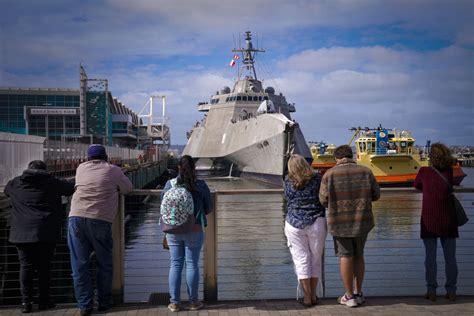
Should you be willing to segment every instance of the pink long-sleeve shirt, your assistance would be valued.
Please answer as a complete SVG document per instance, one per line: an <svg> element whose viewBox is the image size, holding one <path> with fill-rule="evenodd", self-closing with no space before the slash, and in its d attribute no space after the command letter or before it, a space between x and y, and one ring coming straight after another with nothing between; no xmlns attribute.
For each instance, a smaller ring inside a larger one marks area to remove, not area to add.
<svg viewBox="0 0 474 316"><path fill-rule="evenodd" d="M118 210L118 193L127 194L133 189L133 185L120 168L107 162L100 160L92 160L80 164L76 171L76 175L75 192L72 199L71 206L70 217L75 216L103 220L109 222L113 222Z"/></svg>

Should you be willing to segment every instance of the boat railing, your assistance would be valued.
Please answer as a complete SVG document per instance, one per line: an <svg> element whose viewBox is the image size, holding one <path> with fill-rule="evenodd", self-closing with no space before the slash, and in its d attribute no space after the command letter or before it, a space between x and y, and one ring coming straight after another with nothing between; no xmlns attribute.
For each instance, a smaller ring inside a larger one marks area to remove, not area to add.
<svg viewBox="0 0 474 316"><path fill-rule="evenodd" d="M285 218L283 193L281 189L247 190L216 190L212 194L216 210L209 214L201 260L200 298L210 301L294 298L298 285L283 229ZM421 204L421 193L411 188L399 189L382 189L381 200L374 202L375 226L369 235L365 252L366 267L364 293L368 296L417 296L424 293L424 247L419 235ZM161 190L135 190L128 195L120 197L120 208L113 226L114 244L114 271L113 288L115 300L127 302L146 302L152 298L161 297L166 304L168 289L169 254L162 246L163 234L158 225ZM458 295L474 295L474 192L474 188L458 188L455 193L464 206L471 221L460 228L460 237L457 241L457 256L459 273ZM7 242L8 233L7 220L9 216L8 200L4 198L0 202L0 263L0 305L18 304L20 300L19 283L19 265L15 247ZM60 239L52 264L52 292L55 302L70 302L74 300L68 249L66 239L66 216ZM321 297L336 297L344 289L340 279L338 258L334 254L332 238L328 234L323 261L323 271L318 292ZM439 268L443 266L442 251L438 251ZM444 283L443 273L438 273L440 285ZM184 283L182 289L184 297L186 291Z"/></svg>

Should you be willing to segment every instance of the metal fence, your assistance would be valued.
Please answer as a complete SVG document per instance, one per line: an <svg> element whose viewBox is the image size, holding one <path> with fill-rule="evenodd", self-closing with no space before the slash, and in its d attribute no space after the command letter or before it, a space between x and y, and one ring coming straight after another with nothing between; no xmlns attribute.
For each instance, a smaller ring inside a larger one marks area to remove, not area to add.
<svg viewBox="0 0 474 316"><path fill-rule="evenodd" d="M296 296L297 281L283 231L284 217L284 204L281 190L219 190L215 192L216 212L210 214L203 255L202 288L202 297L221 300L234 300L291 298ZM414 189L390 190L383 189L381 200L374 203L375 227L369 235L365 250L366 268L364 291L368 296L407 296L420 295L425 292L424 269L424 247L419 235L419 224L421 208L421 194ZM139 221L135 223L135 236L127 235L125 254L125 277L124 288L126 301L146 301L151 292L167 292L168 252L161 247L162 235L158 226L159 200L157 191L138 190L133 193L152 196L153 203L134 210ZM474 248L470 246L474 241L474 221L460 228L460 237L457 241L457 256L459 272L458 291L459 295L474 295ZM328 234L324 258L324 270L318 291L320 296L335 297L343 293L343 285L340 278L338 258L334 254L332 238ZM457 195L465 207L470 218L474 218L474 189L458 190ZM444 283L444 261L442 250L438 249L438 279L441 289ZM126 206L125 213L130 212Z"/></svg>
<svg viewBox="0 0 474 316"><path fill-rule="evenodd" d="M48 166L48 171L59 177L66 177L73 176L79 164L87 160L87 153L89 144L60 141L56 141L46 140L44 148L44 159ZM139 157L143 155L143 150L132 149L121 147L105 146L109 162L123 166L131 166L139 164Z"/></svg>
<svg viewBox="0 0 474 316"><path fill-rule="evenodd" d="M201 266L200 299L215 300L292 298L296 296L297 281L283 231L284 217L282 190L259 190L219 190L213 193L216 211L209 215ZM375 227L369 236L365 250L366 268L364 291L367 296L417 296L425 293L424 278L424 248L419 236L419 221L421 206L421 194L412 189L388 190L383 189L381 200L374 203ZM165 295L168 291L169 254L162 246L162 234L158 224L160 190L135 190L126 199L122 196L120 212L114 224L114 293L117 298L129 302L147 302L152 292ZM457 257L459 270L458 295L474 295L474 189L457 189L457 194L472 221L460 228L460 237L457 241ZM18 263L15 250L7 241L6 212L0 212L0 304L15 304L19 302ZM57 302L73 301L68 252L64 238L58 247L53 263L53 295ZM324 270L319 291L321 296L336 297L344 291L340 278L338 260L334 255L332 238L328 235L324 259ZM441 249L438 249L438 279L441 290L444 283L444 260ZM182 295L186 298L184 283L183 279Z"/></svg>
<svg viewBox="0 0 474 316"><path fill-rule="evenodd" d="M44 137L21 135L19 134L3 133L0 132L0 186L4 185L12 178L21 174L31 160L43 160L43 144L45 140Z"/></svg>

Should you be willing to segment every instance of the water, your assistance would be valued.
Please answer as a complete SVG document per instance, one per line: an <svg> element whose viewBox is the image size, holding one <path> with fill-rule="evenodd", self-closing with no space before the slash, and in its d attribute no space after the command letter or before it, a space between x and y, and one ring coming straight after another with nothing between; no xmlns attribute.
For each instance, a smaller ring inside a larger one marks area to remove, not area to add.
<svg viewBox="0 0 474 316"><path fill-rule="evenodd" d="M467 187L473 188L474 186L474 169L473 167L467 168L468 167L463 167L463 170L467 175L464 179L461 184L462 186Z"/></svg>
<svg viewBox="0 0 474 316"><path fill-rule="evenodd" d="M218 296L220 300L295 298L297 282L283 232L284 218L283 196L272 194L246 194L242 195L219 195L217 216L218 234ZM424 248L419 236L419 225L421 206L421 195L415 191L410 193L397 189L383 190L381 200L373 203L376 226L369 235L365 253L366 264L365 293L370 296L419 295L424 292ZM150 292L166 293L168 288L167 281L169 263L168 252L161 248L161 233L157 224L159 200L150 199L131 220L127 227L125 286L125 301L146 301ZM474 295L474 239L474 219L461 229L457 245L459 271L458 294ZM321 286L318 294L330 297L341 295L343 287L340 280L338 260L334 254L332 238L328 236L326 243L324 274L324 290ZM220 178L206 180L211 188L217 190L275 188L269 185L241 179ZM474 218L473 194L459 194L471 219ZM438 253L438 281L441 288L444 283L444 266L441 249ZM473 187L474 169L466 169L467 176L462 185ZM184 285L181 294L187 298Z"/></svg>

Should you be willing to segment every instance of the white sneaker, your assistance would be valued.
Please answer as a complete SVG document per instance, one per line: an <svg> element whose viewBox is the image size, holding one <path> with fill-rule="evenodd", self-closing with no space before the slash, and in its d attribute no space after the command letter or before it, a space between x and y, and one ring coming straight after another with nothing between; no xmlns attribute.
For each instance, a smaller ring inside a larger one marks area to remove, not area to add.
<svg viewBox="0 0 474 316"><path fill-rule="evenodd" d="M346 296L346 294L344 294L344 295L338 298L338 300L339 304L344 305L348 307L357 307L358 305L358 304L354 295L351 297Z"/></svg>
<svg viewBox="0 0 474 316"><path fill-rule="evenodd" d="M361 304L365 303L365 298L362 292L360 293L354 293L354 296L358 305L363 305Z"/></svg>
<svg viewBox="0 0 474 316"><path fill-rule="evenodd" d="M180 307L179 305L174 303L170 303L168 306L168 309L172 312L178 312L180 311Z"/></svg>

